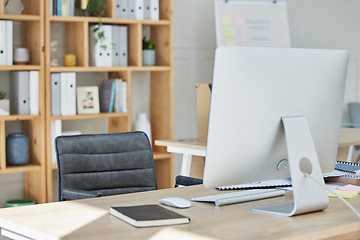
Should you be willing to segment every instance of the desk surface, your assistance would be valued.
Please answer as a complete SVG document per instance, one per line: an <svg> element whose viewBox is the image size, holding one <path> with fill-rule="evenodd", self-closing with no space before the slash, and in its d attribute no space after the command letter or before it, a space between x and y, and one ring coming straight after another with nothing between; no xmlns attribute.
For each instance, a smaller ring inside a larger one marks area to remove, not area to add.
<svg viewBox="0 0 360 240"><path fill-rule="evenodd" d="M155 140L155 144L159 146L164 146L169 147L167 146L174 147L189 148L199 150L205 150L205 152L207 148L206 144L207 145L206 141L199 141L196 139L191 138L187 139L183 139L165 140Z"/></svg>
<svg viewBox="0 0 360 240"><path fill-rule="evenodd" d="M352 145L360 145L360 128L341 128L340 132L339 143L339 147L348 147Z"/></svg>
<svg viewBox="0 0 360 240"><path fill-rule="evenodd" d="M43 204L13 208L0 209L0 227L37 239L147 239L161 230L169 227L217 239L317 239L334 237L338 238L351 237L355 240L360 234L360 222L354 214L338 199L331 199L329 207L324 211L292 217L283 217L251 212L250 207L287 201L291 199L291 193L287 193L285 197L281 197L239 204L216 207L210 203L193 203L189 209L179 209L169 208L192 219L190 224L176 225L166 227L136 228L110 215L108 210L112 206L122 206L157 203L158 199L173 196L180 196L188 199L199 196L207 195L218 192L212 189L206 189L201 185L196 186L106 197L91 199ZM358 197L348 200L356 209L360 210L360 200Z"/></svg>

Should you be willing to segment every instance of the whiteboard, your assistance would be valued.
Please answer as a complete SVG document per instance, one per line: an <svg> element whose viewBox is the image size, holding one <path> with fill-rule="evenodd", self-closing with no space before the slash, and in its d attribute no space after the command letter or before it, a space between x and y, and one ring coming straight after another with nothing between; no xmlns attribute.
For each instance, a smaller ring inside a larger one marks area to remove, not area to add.
<svg viewBox="0 0 360 240"><path fill-rule="evenodd" d="M246 46L269 47L290 47L290 37L287 12L287 7L286 2L260 1L224 0L214 0L216 37L217 46Z"/></svg>

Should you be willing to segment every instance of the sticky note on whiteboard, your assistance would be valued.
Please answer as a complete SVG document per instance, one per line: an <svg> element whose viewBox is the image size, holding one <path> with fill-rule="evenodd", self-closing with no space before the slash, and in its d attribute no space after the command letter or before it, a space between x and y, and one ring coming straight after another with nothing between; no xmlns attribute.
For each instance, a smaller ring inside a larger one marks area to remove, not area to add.
<svg viewBox="0 0 360 240"><path fill-rule="evenodd" d="M223 16L222 19L223 24L226 25L232 25L233 22L232 17L233 16Z"/></svg>
<svg viewBox="0 0 360 240"><path fill-rule="evenodd" d="M224 36L227 37L234 37L234 30L230 28L226 28L228 29L224 29Z"/></svg>
<svg viewBox="0 0 360 240"><path fill-rule="evenodd" d="M227 46L235 46L235 42L233 41L226 41L225 44Z"/></svg>

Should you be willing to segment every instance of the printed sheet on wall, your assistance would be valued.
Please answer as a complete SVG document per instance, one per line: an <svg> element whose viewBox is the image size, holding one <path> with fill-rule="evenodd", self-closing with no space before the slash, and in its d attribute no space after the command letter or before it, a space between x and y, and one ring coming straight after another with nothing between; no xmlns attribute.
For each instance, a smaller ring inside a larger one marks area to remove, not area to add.
<svg viewBox="0 0 360 240"><path fill-rule="evenodd" d="M269 47L290 47L290 37L287 12L287 7L286 2L272 1L255 1L233 0L214 0L216 28L216 36L217 46L246 46Z"/></svg>

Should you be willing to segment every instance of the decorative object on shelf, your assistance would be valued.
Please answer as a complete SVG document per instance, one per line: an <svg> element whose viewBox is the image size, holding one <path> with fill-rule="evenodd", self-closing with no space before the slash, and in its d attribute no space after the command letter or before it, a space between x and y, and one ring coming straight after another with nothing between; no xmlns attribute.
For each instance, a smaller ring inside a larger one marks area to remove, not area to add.
<svg viewBox="0 0 360 240"><path fill-rule="evenodd" d="M91 31L95 33L95 37L93 40L92 45L95 46L98 41L102 41L105 39L104 30L101 28L102 24L101 17L105 16L106 4L106 0L89 0L85 11L91 16L95 16L99 17L99 23L91 27ZM106 45L104 49L105 51L106 47Z"/></svg>
<svg viewBox="0 0 360 240"><path fill-rule="evenodd" d="M9 108L10 110L10 103L9 99L5 99L6 93L6 92L0 90L0 116L8 116L10 111Z"/></svg>
<svg viewBox="0 0 360 240"><path fill-rule="evenodd" d="M77 87L77 110L78 114L96 114L100 112L99 109L99 91L97 86L88 86L86 87Z"/></svg>
<svg viewBox="0 0 360 240"><path fill-rule="evenodd" d="M86 8L86 12L91 16L103 17L105 15L106 5L106 0L89 0L87 5Z"/></svg>
<svg viewBox="0 0 360 240"><path fill-rule="evenodd" d="M27 48L15 48L14 51L13 58L14 64L19 65L26 65L29 61L30 60L29 51Z"/></svg>
<svg viewBox="0 0 360 240"><path fill-rule="evenodd" d="M139 113L136 121L135 122L134 127L134 131L141 131L145 132L148 137L151 144L152 144L151 126L150 122L148 121L146 113Z"/></svg>
<svg viewBox="0 0 360 240"><path fill-rule="evenodd" d="M143 47L143 66L154 66L155 64L155 45L153 42L151 38L150 37L148 41L146 37L143 37L142 43Z"/></svg>
<svg viewBox="0 0 360 240"><path fill-rule="evenodd" d="M6 14L21 14L23 11L23 5L21 0L5 0L4 9Z"/></svg>
<svg viewBox="0 0 360 240"><path fill-rule="evenodd" d="M65 54L64 57L63 62L64 60L64 66L68 67L72 67L76 66L76 55L74 54Z"/></svg>
<svg viewBox="0 0 360 240"><path fill-rule="evenodd" d="M59 40L53 39L55 40L51 40L50 45L51 56L50 65L53 66L60 66L61 64L61 60L59 56L60 44Z"/></svg>
<svg viewBox="0 0 360 240"><path fill-rule="evenodd" d="M28 139L24 134L20 133L12 133L7 136L6 141L6 161L8 165L13 166L21 166L26 165L29 161L29 143Z"/></svg>

